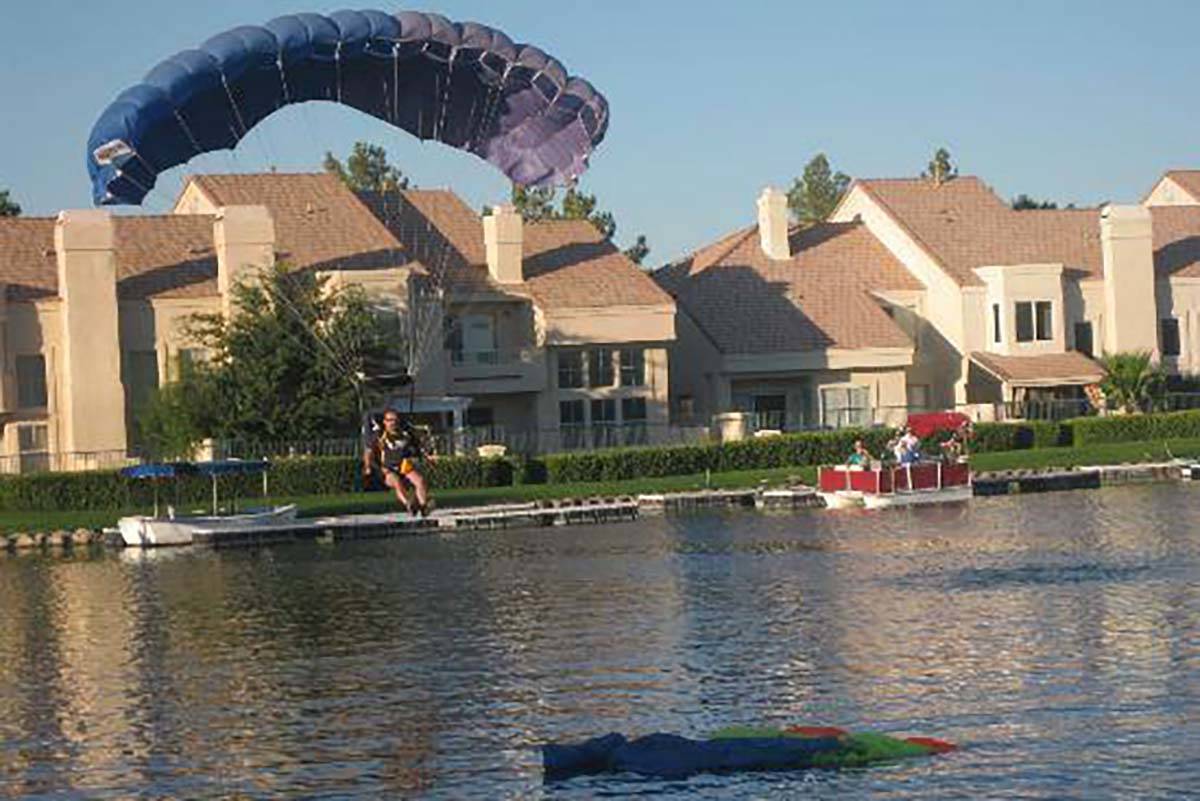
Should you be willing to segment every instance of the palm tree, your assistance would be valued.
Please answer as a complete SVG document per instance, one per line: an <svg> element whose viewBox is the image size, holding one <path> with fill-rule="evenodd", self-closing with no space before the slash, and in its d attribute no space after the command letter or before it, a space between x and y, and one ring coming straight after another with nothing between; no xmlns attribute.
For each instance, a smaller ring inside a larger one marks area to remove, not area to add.
<svg viewBox="0 0 1200 801"><path fill-rule="evenodd" d="M1151 410L1164 396L1166 385L1166 376L1159 366L1154 363L1151 352L1146 351L1105 354L1100 361L1106 373L1100 384L1109 405L1128 413Z"/></svg>

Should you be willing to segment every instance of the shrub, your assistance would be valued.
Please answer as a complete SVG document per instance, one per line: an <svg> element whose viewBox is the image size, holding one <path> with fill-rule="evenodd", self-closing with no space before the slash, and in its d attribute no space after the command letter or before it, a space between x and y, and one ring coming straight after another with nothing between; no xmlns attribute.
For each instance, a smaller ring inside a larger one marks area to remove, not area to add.
<svg viewBox="0 0 1200 801"><path fill-rule="evenodd" d="M1019 450L1034 448L1052 447L1071 444L1071 425L1049 421L1028 421L1017 423L982 423L974 425L974 437L970 445L971 451L980 453Z"/></svg>
<svg viewBox="0 0 1200 801"><path fill-rule="evenodd" d="M1073 421L1075 446L1134 441L1148 441L1178 438L1191 438L1200 437L1200 410L1155 414L1139 414L1098 418L1086 418Z"/></svg>

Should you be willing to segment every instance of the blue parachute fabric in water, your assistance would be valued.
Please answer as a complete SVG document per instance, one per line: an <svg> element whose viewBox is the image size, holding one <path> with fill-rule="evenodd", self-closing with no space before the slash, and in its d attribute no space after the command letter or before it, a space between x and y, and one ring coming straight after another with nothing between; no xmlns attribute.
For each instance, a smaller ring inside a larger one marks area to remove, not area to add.
<svg viewBox="0 0 1200 801"><path fill-rule="evenodd" d="M839 750L843 744L835 737L809 738L783 737L695 740L672 734L653 734L630 740L619 734L614 733L573 745L543 745L543 764L545 778L555 780L590 774L628 772L650 777L677 779L701 773L789 770L813 767L815 755Z"/></svg>
<svg viewBox="0 0 1200 801"><path fill-rule="evenodd" d="M206 153L233 147L265 118L287 105L321 100L350 106L417 136L477 154L523 186L548 186L571 183L586 169L590 154L606 135L609 111L607 101L586 80L568 75L563 65L533 45L516 44L501 32L477 23L455 23L439 15L408 11L395 14L369 10L281 16L261 26L239 26L162 61L138 84L122 92L98 118L87 143L87 162L96 204L138 204L155 185L159 173Z"/></svg>

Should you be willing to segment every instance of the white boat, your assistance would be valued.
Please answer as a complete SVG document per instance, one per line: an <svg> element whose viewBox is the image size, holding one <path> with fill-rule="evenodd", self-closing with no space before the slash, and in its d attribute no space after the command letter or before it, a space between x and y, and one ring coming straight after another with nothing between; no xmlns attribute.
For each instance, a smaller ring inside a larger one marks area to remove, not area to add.
<svg viewBox="0 0 1200 801"><path fill-rule="evenodd" d="M182 516L174 517L130 516L118 520L118 528L126 546L148 548L155 547L188 545L192 544L195 532L241 527L265 526L294 521L298 508L293 504L268 509L224 516Z"/></svg>
<svg viewBox="0 0 1200 801"><path fill-rule="evenodd" d="M840 509L864 506L871 509L966 501L973 496L972 475L966 463L944 464L940 462L927 462L894 467L850 468L844 466L822 467L819 472L819 493L829 508Z"/></svg>
<svg viewBox="0 0 1200 801"><path fill-rule="evenodd" d="M121 474L129 479L153 481L154 485L154 514L129 516L119 519L117 527L126 546L148 548L153 547L191 545L196 532L235 528L266 526L294 521L298 508L293 504L224 515L219 515L218 479L223 476L263 475L263 495L267 494L266 472L270 464L264 461L230 459L209 462L183 462L142 464L123 468ZM165 517L159 515L158 482L168 479L176 480L183 476L207 476L212 482L212 515L177 516L170 507Z"/></svg>

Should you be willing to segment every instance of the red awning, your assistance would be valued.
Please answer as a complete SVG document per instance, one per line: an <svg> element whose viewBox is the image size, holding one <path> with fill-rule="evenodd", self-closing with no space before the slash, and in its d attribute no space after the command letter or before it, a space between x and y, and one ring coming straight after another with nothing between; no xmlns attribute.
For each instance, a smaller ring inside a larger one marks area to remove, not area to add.
<svg viewBox="0 0 1200 801"><path fill-rule="evenodd" d="M965 414L957 412L935 412L931 413L913 414L908 416L907 423L909 427L915 435L921 438L926 438L940 431L954 431L971 421Z"/></svg>

